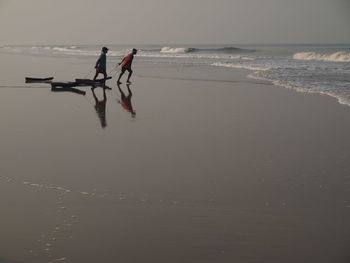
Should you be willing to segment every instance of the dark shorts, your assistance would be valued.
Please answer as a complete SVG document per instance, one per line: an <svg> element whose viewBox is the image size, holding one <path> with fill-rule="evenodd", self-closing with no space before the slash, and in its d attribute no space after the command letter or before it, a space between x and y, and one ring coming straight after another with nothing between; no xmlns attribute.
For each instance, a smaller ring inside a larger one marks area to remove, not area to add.
<svg viewBox="0 0 350 263"><path fill-rule="evenodd" d="M122 74L123 73L126 71L129 71L127 72L132 73L133 72L131 68L123 67L121 69Z"/></svg>

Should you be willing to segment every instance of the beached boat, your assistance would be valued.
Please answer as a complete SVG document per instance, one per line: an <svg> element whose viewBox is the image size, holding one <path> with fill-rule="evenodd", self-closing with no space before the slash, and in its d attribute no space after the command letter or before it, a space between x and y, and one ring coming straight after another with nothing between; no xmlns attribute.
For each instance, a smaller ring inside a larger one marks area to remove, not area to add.
<svg viewBox="0 0 350 263"><path fill-rule="evenodd" d="M61 87L68 88L77 86L80 85L75 82L51 82L51 87L53 88L57 87Z"/></svg>
<svg viewBox="0 0 350 263"><path fill-rule="evenodd" d="M88 85L92 85L103 84L105 81L105 79L98 79L94 80L90 79L75 79L76 83L81 85L85 84ZM107 77L106 80L108 80L112 78L113 77Z"/></svg>

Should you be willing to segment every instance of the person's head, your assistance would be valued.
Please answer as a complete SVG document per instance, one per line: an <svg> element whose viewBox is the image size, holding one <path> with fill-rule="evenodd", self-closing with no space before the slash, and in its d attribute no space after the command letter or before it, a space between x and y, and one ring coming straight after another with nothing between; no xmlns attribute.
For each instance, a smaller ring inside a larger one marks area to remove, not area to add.
<svg viewBox="0 0 350 263"><path fill-rule="evenodd" d="M137 54L137 49L134 48L133 47L132 52L134 55Z"/></svg>
<svg viewBox="0 0 350 263"><path fill-rule="evenodd" d="M109 49L107 47L103 47L102 50L102 52L107 53Z"/></svg>

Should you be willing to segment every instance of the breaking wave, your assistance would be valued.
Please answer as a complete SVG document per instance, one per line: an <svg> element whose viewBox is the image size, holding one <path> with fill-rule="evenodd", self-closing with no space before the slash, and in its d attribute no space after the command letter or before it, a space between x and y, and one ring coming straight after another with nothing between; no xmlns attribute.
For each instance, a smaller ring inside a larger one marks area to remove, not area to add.
<svg viewBox="0 0 350 263"><path fill-rule="evenodd" d="M295 59L302 60L318 60L322 61L339 62L350 62L350 53L348 53L344 51L340 51L330 54L321 54L313 52L303 52L294 54L293 58Z"/></svg>
<svg viewBox="0 0 350 263"><path fill-rule="evenodd" d="M194 48L174 48L168 47L164 47L159 51L162 53L170 53L174 54L183 53L188 53L194 50L192 49Z"/></svg>

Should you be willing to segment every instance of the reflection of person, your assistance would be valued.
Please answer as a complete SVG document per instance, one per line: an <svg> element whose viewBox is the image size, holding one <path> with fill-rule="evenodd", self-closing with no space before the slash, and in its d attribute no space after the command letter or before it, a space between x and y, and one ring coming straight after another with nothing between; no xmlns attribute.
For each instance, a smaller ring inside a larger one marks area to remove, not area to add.
<svg viewBox="0 0 350 263"><path fill-rule="evenodd" d="M118 83L118 88L121 94L121 99L122 100L118 101L125 110L131 113L131 116L134 118L136 116L136 112L134 110L131 102L131 98L133 94L132 93L130 89L130 85L128 84L126 85L128 90L128 94L126 97L125 94L122 90L119 84Z"/></svg>
<svg viewBox="0 0 350 263"><path fill-rule="evenodd" d="M95 107L94 105L97 114L100 120L102 128L104 128L107 126L106 119L106 104L107 100L106 91L106 87L103 87L103 99L102 101L98 100L97 95L96 97L95 90L96 86L94 86L91 88L95 102Z"/></svg>
<svg viewBox="0 0 350 263"><path fill-rule="evenodd" d="M121 65L121 72L117 81L118 84L121 84L120 80L123 75L127 70L129 73L127 80L127 83L131 84L130 79L130 78L133 72L131 68L134 56L135 55L137 54L137 50L136 49L132 49L132 52L130 53L125 57L124 56L123 60L118 64Z"/></svg>
<svg viewBox="0 0 350 263"><path fill-rule="evenodd" d="M103 47L101 52L100 56L96 62L95 68L96 70L95 76L94 76L93 80L96 80L97 77L101 72L104 76L105 81L107 77L106 68L106 55L109 49L107 47Z"/></svg>

